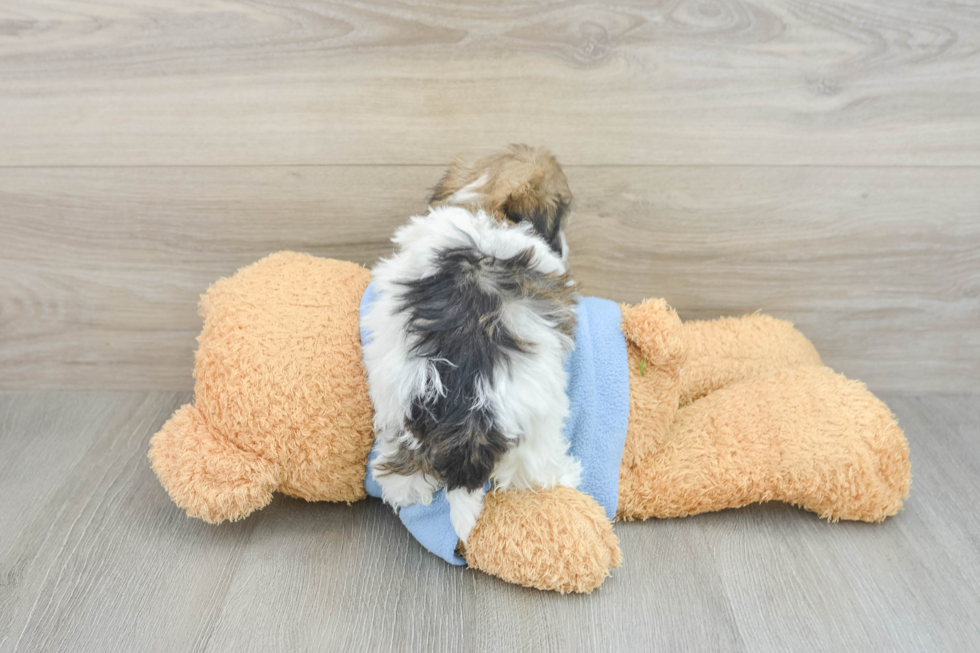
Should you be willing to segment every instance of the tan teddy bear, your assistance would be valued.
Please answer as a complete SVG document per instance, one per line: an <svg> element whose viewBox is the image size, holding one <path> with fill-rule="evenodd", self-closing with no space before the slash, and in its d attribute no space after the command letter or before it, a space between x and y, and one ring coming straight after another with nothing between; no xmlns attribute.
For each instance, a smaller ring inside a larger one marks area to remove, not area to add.
<svg viewBox="0 0 980 653"><path fill-rule="evenodd" d="M662 299L620 306L629 366L629 418L619 477L618 520L676 517L773 500L795 504L828 519L879 521L899 511L910 487L908 446L889 409L863 386L824 367L810 342L788 323L762 315L683 324ZM214 284L200 303L205 322L195 360L195 402L182 407L151 440L150 458L156 474L172 499L190 515L213 523L240 519L270 503L274 491L312 501L354 501L366 498L365 471L374 436L359 333L359 303L371 277L366 269L351 263L283 251ZM536 492L491 492L464 553L468 565L513 583L563 592L588 592L598 587L622 559L609 517L592 497L568 487Z"/></svg>

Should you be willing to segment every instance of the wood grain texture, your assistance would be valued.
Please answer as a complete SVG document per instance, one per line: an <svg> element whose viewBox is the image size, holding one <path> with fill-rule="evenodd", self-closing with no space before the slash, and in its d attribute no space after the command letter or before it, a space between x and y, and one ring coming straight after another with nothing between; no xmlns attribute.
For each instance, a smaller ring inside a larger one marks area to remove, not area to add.
<svg viewBox="0 0 980 653"><path fill-rule="evenodd" d="M387 252L390 232L417 210L449 158L523 141L550 146L566 165L577 203L570 234L575 272L585 292L624 301L663 295L688 319L762 310L795 321L832 366L882 392L980 392L980 6L970 2L897 0L672 0L472 2L157 0L0 0L0 389L190 389L198 296L211 282L275 250L292 249L369 264ZM214 527L183 517L160 488L145 458L148 439L189 395L185 392L75 393L0 393L0 651L167 651L370 650L374 651L831 650L971 651L980 649L980 520L972 500L980 491L980 401L975 397L886 397L910 437L915 480L905 512L881 525L827 524L788 506L766 505L686 519L616 525L626 561L600 591L584 598L547 595L443 564L412 540L391 512L377 503L311 504L281 497L246 521Z"/></svg>
<svg viewBox="0 0 980 653"><path fill-rule="evenodd" d="M828 364L882 392L980 392L980 169L789 167L570 167L568 168L576 203L569 232L572 268L585 293L633 303L649 296L664 297L688 320L763 311L794 322L812 339ZM293 249L368 265L390 251L389 234L412 213L424 210L424 194L440 177L440 167L337 167L67 168L0 170L0 367L0 388L190 389L193 351L201 322L196 310L198 297L213 281L276 250Z"/></svg>
<svg viewBox="0 0 980 653"><path fill-rule="evenodd" d="M573 164L705 164L980 165L980 8L972 2L899 0L666 0L605 3L553 0L507 3L370 0L354 3L295 0L270 2L127 0L93 3L76 0L6 0L0 12L0 165L442 164L457 153L519 140L550 145Z"/></svg>
<svg viewBox="0 0 980 653"><path fill-rule="evenodd" d="M346 506L276 498L270 506L240 523L213 526L185 518L157 483L145 457L148 439L189 395L182 393L0 393L0 651L263 651L278 650L465 651L835 651L839 650L968 651L980 648L980 630L974 617L980 610L980 520L973 501L980 489L980 400L976 397L885 397L907 432L916 479L905 511L881 524L827 523L786 505L768 504L683 519L616 524L626 562L600 590L588 596L561 596L512 586L477 572L448 566L415 544L388 508L373 500Z"/></svg>

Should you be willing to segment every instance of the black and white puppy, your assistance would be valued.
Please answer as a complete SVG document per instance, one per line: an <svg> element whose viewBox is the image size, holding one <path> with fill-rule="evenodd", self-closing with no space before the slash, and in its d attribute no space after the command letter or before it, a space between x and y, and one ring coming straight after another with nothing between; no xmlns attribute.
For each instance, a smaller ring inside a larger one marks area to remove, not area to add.
<svg viewBox="0 0 980 653"><path fill-rule="evenodd" d="M414 217L393 236L396 252L373 269L378 299L363 318L374 339L364 347L378 450L372 469L387 502L396 507L431 502L432 494L445 486L453 529L465 544L482 510L485 484L491 478L498 489L528 489L578 485L581 467L569 453L561 428L568 411L564 358L573 345L577 293L565 264L567 252L563 228L571 197L563 171L549 152L525 146L516 146L470 165L455 162L435 190L428 215Z"/></svg>

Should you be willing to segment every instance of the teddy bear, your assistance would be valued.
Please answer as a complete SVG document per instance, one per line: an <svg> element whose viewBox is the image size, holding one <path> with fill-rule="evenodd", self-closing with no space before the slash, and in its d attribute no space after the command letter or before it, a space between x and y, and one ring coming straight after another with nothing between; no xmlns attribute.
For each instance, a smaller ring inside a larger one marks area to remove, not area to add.
<svg viewBox="0 0 980 653"><path fill-rule="evenodd" d="M623 375L628 381L614 498L603 505L585 490L562 487L533 491L491 491L465 547L451 538L452 554L468 566L512 583L549 591L587 593L598 588L623 559L612 521L681 517L768 501L789 502L827 519L877 522L898 512L909 494L910 466L907 442L889 408L862 385L825 367L811 343L789 323L760 314L684 323L663 299L619 305L619 332L625 346ZM204 323L195 357L194 403L182 406L151 440L149 455L153 470L173 501L189 515L213 523L241 519L269 504L275 492L312 501L354 502L368 498L371 481L366 472L374 440L371 404L361 350L360 307L372 274L358 264L281 251L213 284L199 304Z"/></svg>

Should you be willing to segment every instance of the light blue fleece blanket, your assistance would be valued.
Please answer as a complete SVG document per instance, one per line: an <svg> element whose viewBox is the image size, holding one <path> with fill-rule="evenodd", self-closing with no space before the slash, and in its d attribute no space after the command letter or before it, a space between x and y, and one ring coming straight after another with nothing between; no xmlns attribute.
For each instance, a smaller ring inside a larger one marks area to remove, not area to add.
<svg viewBox="0 0 980 653"><path fill-rule="evenodd" d="M621 330L621 313L619 305L612 301L585 296L578 303L574 350L567 357L565 366L568 376L567 394L570 400L570 413L564 424L563 431L570 444L570 451L582 464L583 471L579 489L594 498L604 509L609 519L614 519L617 510L619 472L626 438L629 410L629 379L625 338ZM412 534L426 549L454 565L466 565L465 560L455 554L458 539L450 523L448 502L443 491L439 491L429 505L415 504L399 510L399 518ZM377 295L373 281L363 295L360 306L362 343L370 342L371 335L363 326L363 316L368 313ZM372 476L370 464L377 452L371 452L364 488L370 496L381 498L381 487Z"/></svg>

